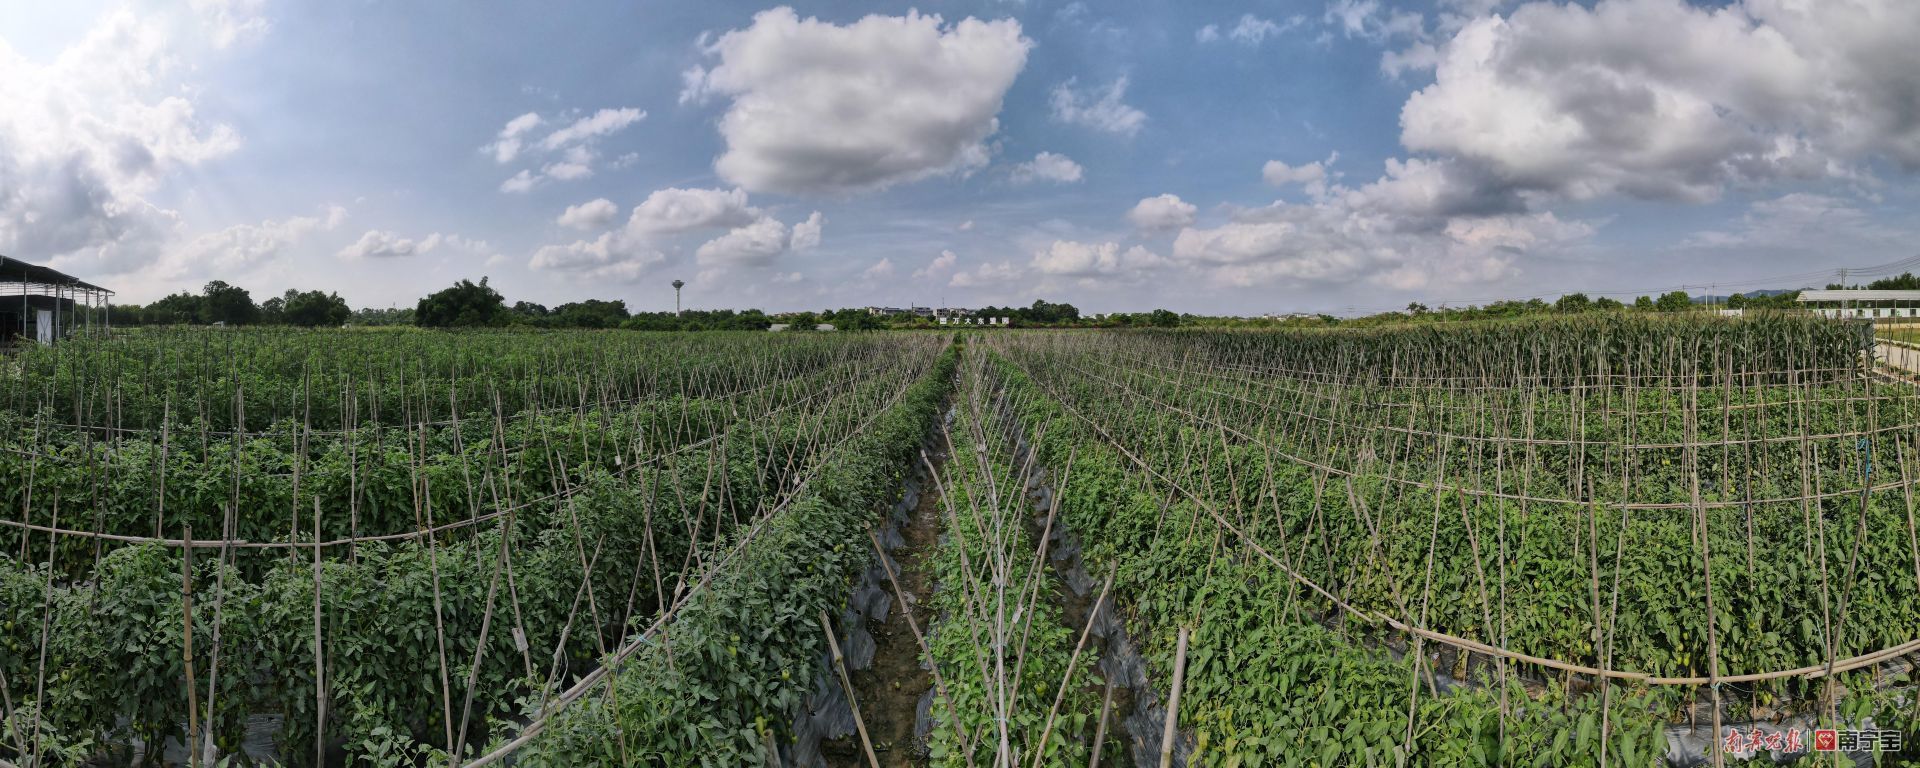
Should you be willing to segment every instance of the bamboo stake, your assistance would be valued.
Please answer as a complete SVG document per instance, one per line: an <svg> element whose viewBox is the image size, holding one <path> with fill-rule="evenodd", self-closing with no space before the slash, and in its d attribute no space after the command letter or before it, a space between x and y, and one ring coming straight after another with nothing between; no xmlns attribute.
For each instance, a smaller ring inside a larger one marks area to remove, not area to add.
<svg viewBox="0 0 1920 768"><path fill-rule="evenodd" d="M1173 747L1177 729L1178 711L1184 679L1187 653L1189 645L1189 628L1183 625L1179 627L1173 681L1170 689L1167 714L1162 734L1159 764L1160 768L1170 768L1172 763Z"/></svg>
<svg viewBox="0 0 1920 768"><path fill-rule="evenodd" d="M826 611L822 609L818 616L831 648L831 660L849 704L865 756L871 768L878 768L879 764L861 714L855 695L854 688L846 671L840 647Z"/></svg>

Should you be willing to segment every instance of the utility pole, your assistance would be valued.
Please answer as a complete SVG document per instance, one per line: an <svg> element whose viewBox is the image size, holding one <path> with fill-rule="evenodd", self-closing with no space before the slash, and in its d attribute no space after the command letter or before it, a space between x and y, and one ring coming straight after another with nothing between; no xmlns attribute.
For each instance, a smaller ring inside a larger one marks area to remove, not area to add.
<svg viewBox="0 0 1920 768"><path fill-rule="evenodd" d="M684 281L676 279L671 283L676 293L676 317L680 316L682 312L681 305L681 290L684 285Z"/></svg>

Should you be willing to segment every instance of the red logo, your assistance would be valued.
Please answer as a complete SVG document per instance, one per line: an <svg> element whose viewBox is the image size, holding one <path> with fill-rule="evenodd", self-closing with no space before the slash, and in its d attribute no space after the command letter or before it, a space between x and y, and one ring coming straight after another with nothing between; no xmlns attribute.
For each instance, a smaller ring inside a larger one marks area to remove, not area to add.
<svg viewBox="0 0 1920 768"><path fill-rule="evenodd" d="M1828 729L1816 729L1814 733L1813 745L1815 751L1836 751L1838 747L1838 735L1836 730Z"/></svg>

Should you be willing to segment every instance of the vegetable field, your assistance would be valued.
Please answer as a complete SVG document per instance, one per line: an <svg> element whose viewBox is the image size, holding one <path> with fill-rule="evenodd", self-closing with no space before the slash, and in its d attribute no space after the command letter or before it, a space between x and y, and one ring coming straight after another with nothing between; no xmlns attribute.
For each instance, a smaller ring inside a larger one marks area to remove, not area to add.
<svg viewBox="0 0 1920 768"><path fill-rule="evenodd" d="M1381 330L809 334L146 332L27 350L0 377L0 759L15 765L154 764L422 765L1189 766L1911 764L1920 759L1920 532L1920 388L1875 361L1869 327L1807 318L1618 316ZM1830 754L1769 744L1767 735L1827 728L1878 734L1877 743Z"/></svg>

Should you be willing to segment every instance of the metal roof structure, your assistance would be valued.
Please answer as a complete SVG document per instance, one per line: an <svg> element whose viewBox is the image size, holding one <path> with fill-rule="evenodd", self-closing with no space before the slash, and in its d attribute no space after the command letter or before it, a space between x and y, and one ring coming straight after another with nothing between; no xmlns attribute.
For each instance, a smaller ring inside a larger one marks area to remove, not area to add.
<svg viewBox="0 0 1920 768"><path fill-rule="evenodd" d="M112 290L92 284L51 268L37 265L0 255L0 283L17 283L72 287L107 294L114 294Z"/></svg>
<svg viewBox="0 0 1920 768"><path fill-rule="evenodd" d="M1797 300L1802 303L1836 301L1904 301L1920 303L1920 290L1881 290L1859 289L1821 289L1801 291Z"/></svg>

